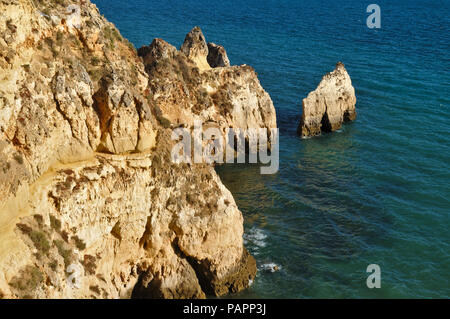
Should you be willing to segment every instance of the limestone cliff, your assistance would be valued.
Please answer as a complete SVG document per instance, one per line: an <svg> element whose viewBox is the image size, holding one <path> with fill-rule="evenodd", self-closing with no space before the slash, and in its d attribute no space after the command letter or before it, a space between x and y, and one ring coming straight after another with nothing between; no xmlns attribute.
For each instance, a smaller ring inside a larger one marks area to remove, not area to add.
<svg viewBox="0 0 450 319"><path fill-rule="evenodd" d="M338 62L334 71L325 75L317 88L306 97L303 101L303 112L300 124L298 128L298 134L302 136L312 136L321 134L323 132L331 132L340 129L343 123L348 121L352 121L356 119L356 111L355 107L356 103L355 91L350 78L343 64Z"/></svg>
<svg viewBox="0 0 450 319"><path fill-rule="evenodd" d="M199 298L236 292L248 286L256 271L255 261L243 247L243 218L231 194L220 181L212 166L204 164L175 164L171 162L171 129L178 125L191 125L195 118L216 123L220 127L276 127L276 117L271 99L261 86L253 69L247 66L212 68L207 64L208 48L201 30L194 29L187 37L181 51L158 39L137 52L112 24L105 20L90 1L2 0L0 7L0 297L11 298L148 298Z"/></svg>

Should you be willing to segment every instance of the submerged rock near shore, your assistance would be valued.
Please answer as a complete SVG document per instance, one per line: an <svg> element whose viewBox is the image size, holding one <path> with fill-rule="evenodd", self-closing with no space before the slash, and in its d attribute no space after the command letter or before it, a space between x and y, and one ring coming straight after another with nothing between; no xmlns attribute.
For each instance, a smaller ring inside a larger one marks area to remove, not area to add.
<svg viewBox="0 0 450 319"><path fill-rule="evenodd" d="M137 51L98 11L90 1L67 1L63 2L41 1L14 0L1 2L0 49L0 298L203 298L208 295L220 296L245 289L256 274L256 262L243 245L243 217L231 194L222 183L211 164L175 164L171 162L172 129L180 125L189 126L198 119L221 127L276 127L275 111L270 97L261 86L253 69L248 66L211 68L207 63L208 49L202 31L196 28L188 35L181 51L160 39ZM69 19L67 8L70 4L81 5L78 19Z"/></svg>
<svg viewBox="0 0 450 319"><path fill-rule="evenodd" d="M297 130L299 135L305 137L319 135L324 132L331 132L340 129L344 122L352 121L356 119L356 101L355 90L352 84L350 77L345 68L344 64L338 62L334 71L325 75L316 89L310 93L303 101L303 112L301 120Z"/></svg>

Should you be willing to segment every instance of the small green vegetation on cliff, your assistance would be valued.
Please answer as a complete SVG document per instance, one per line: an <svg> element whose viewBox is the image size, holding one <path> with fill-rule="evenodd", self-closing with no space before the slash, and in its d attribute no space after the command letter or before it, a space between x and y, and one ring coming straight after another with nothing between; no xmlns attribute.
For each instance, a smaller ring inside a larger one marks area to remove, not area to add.
<svg viewBox="0 0 450 319"><path fill-rule="evenodd" d="M48 15L51 11L51 9L53 9L57 6L66 7L71 3L67 0L32 0L33 5L42 11L42 12Z"/></svg>
<svg viewBox="0 0 450 319"><path fill-rule="evenodd" d="M73 259L73 255L71 249L66 249L65 246L64 242L60 240L57 240L53 241L53 243L57 248L58 249L58 253L62 256L66 268L70 265Z"/></svg>
<svg viewBox="0 0 450 319"><path fill-rule="evenodd" d="M13 288L19 291L22 297L26 296L33 292L42 282L43 284L44 277L39 268L35 266L27 266L19 272L19 276L14 277L9 284Z"/></svg>
<svg viewBox="0 0 450 319"><path fill-rule="evenodd" d="M62 231L61 230L61 221L57 219L57 218L52 215L50 215L50 222L51 228L57 231L58 232Z"/></svg>
<svg viewBox="0 0 450 319"><path fill-rule="evenodd" d="M109 45L110 49L114 49L115 47L115 43L116 41L120 41L120 43L123 39L117 30L118 29L113 28L109 26L105 26L103 29L104 37L109 41Z"/></svg>
<svg viewBox="0 0 450 319"><path fill-rule="evenodd" d="M18 153L16 153L15 155L14 153L14 158L16 161L18 163L22 165L24 162L22 155Z"/></svg>
<svg viewBox="0 0 450 319"><path fill-rule="evenodd" d="M34 230L30 232L29 236L32 241L34 244L37 250L46 254L49 252L50 248L50 244L45 233L38 231Z"/></svg>
<svg viewBox="0 0 450 319"><path fill-rule="evenodd" d="M81 251L85 249L86 247L86 245L82 239L81 239L77 236L73 236L72 239L75 243L75 246Z"/></svg>

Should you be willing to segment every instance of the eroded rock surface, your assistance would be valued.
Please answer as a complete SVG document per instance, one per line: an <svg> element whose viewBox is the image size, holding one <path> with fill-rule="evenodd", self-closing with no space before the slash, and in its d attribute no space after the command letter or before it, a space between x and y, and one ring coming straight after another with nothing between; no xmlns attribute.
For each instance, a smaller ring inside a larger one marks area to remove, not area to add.
<svg viewBox="0 0 450 319"><path fill-rule="evenodd" d="M212 69L207 63L207 46L201 31L194 29L186 39L182 52L159 39L139 51L144 63L130 43L122 37L117 29L100 15L97 8L88 1L44 1L11 0L0 3L0 296L7 298L121 298L132 297L183 298L202 298L209 294L221 295L245 289L256 274L255 261L243 247L243 218L231 194L220 181L212 166L204 164L173 164L170 158L172 128L179 124L190 126L195 118L215 123L220 127L276 127L275 113L271 99L261 86L253 69L247 65ZM80 15L73 17L67 10L69 4L81 5Z"/></svg>
<svg viewBox="0 0 450 319"><path fill-rule="evenodd" d="M195 27L186 35L185 40L181 47L181 52L192 61L193 61L200 70L206 70L211 69L207 61L208 51L208 47L204 36L200 27Z"/></svg>
<svg viewBox="0 0 450 319"><path fill-rule="evenodd" d="M318 135L324 132L331 132L340 129L343 123L348 121L352 121L356 119L356 101L355 90L352 84L350 77L345 68L344 64L338 62L334 71L325 75L316 89L310 93L303 101L303 112L300 124L298 128L298 134L304 137Z"/></svg>

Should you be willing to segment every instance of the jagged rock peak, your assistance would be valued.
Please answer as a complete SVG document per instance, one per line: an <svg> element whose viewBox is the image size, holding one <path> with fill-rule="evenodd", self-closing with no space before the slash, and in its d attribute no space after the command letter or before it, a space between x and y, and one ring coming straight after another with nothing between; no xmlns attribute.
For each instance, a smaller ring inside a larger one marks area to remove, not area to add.
<svg viewBox="0 0 450 319"><path fill-rule="evenodd" d="M211 69L207 61L208 51L208 47L204 36L200 27L196 26L186 35L184 42L181 47L181 52L183 53L190 59L195 63L200 70L204 70Z"/></svg>
<svg viewBox="0 0 450 319"><path fill-rule="evenodd" d="M145 65L151 65L156 62L154 61L173 58L173 56L177 53L177 49L173 46L165 41L159 38L155 38L149 46L145 46L141 47L138 51L138 55L142 57Z"/></svg>
<svg viewBox="0 0 450 319"><path fill-rule="evenodd" d="M298 134L304 137L318 135L324 132L331 132L340 129L343 123L348 121L352 121L356 119L356 100L355 91L350 77L343 63L339 62L336 65L335 70L325 75L316 89L308 94L308 95L303 101L303 112L300 124L298 128Z"/></svg>
<svg viewBox="0 0 450 319"><path fill-rule="evenodd" d="M230 62L227 55L225 48L223 46L215 44L216 43L208 43L208 53L207 60L210 66L214 68L219 67L228 67L230 66Z"/></svg>

